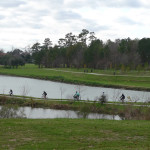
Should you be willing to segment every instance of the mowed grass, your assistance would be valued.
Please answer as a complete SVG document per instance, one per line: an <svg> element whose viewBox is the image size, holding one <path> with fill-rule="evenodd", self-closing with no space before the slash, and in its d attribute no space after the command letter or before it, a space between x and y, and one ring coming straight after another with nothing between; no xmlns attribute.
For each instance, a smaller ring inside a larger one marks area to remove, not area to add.
<svg viewBox="0 0 150 150"><path fill-rule="evenodd" d="M26 149L28 150L41 149L45 150L50 149L79 149L83 150L92 149L116 150L125 149L136 149L141 150L150 148L150 133L149 135L150 127L150 121L123 121L103 120L69 119L35 119L37 120L31 119L0 119L0 149L19 149L17 150Z"/></svg>
<svg viewBox="0 0 150 150"><path fill-rule="evenodd" d="M50 80L64 82L69 83L82 84L94 86L114 87L119 88L133 89L140 90L150 90L150 76L146 76L142 75L137 76L137 74L133 73L133 77L130 72L129 77L126 73L127 76L115 75L117 76L112 75L112 71L109 71L106 73L113 76L100 75L96 75L83 73L75 73L76 71L75 69L73 73L71 72L65 72L53 70L46 68L39 69L37 66L30 64L29 66L29 64L24 67L20 67L17 69L8 69L1 67L0 70L0 74L3 74L21 76L35 78ZM72 70L69 71L73 71L73 68ZM149 75L149 73L146 74ZM56 69L59 70L61 69Z"/></svg>

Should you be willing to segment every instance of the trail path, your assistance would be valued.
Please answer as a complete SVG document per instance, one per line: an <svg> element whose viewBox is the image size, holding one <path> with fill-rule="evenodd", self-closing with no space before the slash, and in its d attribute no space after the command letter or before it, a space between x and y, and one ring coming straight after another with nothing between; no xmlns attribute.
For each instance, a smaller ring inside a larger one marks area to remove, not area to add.
<svg viewBox="0 0 150 150"><path fill-rule="evenodd" d="M55 99L46 98L48 99L38 98L32 97L28 98L30 97L20 97L15 95L11 96L7 95L0 95L0 97L4 96L8 98L12 98L10 97L18 99L23 99L32 100L30 99L37 100L41 100L56 101L61 101L59 102L64 101L76 102L87 103L99 103L99 101L88 101L84 100L80 101L75 101L72 99L62 99L64 100L57 99L59 100ZM126 102L124 103L108 103L110 102L104 104L113 105L125 105L123 106L127 105L125 106L130 105L131 105L139 107L150 107L149 103L148 105L144 104L145 105L136 104L132 103L134 104L129 103L131 104L127 104Z"/></svg>
<svg viewBox="0 0 150 150"><path fill-rule="evenodd" d="M87 74L99 76L122 76L129 77L127 76L132 77L148 77L149 79L150 76L139 76L135 75L137 76L133 75L115 75L107 74L93 73L82 72L68 71L63 70L51 69L47 69L45 70L50 70L62 72L67 72L79 74Z"/></svg>

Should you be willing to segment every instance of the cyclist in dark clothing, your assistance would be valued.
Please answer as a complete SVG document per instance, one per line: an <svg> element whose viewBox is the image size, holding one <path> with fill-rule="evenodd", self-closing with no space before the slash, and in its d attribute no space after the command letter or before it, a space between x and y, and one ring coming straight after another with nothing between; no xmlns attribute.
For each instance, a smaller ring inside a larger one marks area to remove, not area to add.
<svg viewBox="0 0 150 150"><path fill-rule="evenodd" d="M46 99L47 93L44 91L42 95L43 95L44 99Z"/></svg>
<svg viewBox="0 0 150 150"><path fill-rule="evenodd" d="M125 95L123 93L120 98L120 99L122 102L123 103L124 103Z"/></svg>
<svg viewBox="0 0 150 150"><path fill-rule="evenodd" d="M9 94L11 97L13 94L13 93L12 89L10 89Z"/></svg>

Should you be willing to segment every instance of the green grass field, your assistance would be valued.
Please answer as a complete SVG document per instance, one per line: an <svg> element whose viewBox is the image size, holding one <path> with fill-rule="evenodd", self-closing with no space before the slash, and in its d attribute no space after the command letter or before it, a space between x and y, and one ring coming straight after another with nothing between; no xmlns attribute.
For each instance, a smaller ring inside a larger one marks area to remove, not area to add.
<svg viewBox="0 0 150 150"><path fill-rule="evenodd" d="M149 135L150 127L150 121L126 121L128 120L122 121L104 120L70 119L11 119L0 119L0 149L31 150L60 150L58 149L70 150L74 149L85 150L91 149L92 150L98 149L107 150L117 150L136 149L141 150L145 149L145 150L150 148L150 133Z"/></svg>
<svg viewBox="0 0 150 150"><path fill-rule="evenodd" d="M41 79L57 81L69 83L82 84L94 86L114 87L118 88L122 88L140 90L149 90L150 92L150 79L149 72L147 72L146 77L142 74L140 74L138 75L134 70L132 74L132 70L129 74L126 73L127 76L115 75L117 76L112 75L112 70L104 71L97 70L94 72L99 73L103 73L111 75L112 76L100 75L95 75L83 73L75 73L76 71L76 69L71 69L69 70L74 72L65 72L52 70L45 68L40 69L36 66L31 64L28 64L24 67L20 67L17 69L8 69L1 67L0 68L0 74L10 75L28 77L33 78L37 78ZM81 71L83 71L82 68ZM61 69L56 69L59 70ZM70 69L65 69L68 70Z"/></svg>
<svg viewBox="0 0 150 150"><path fill-rule="evenodd" d="M31 150L57 150L61 149L68 150L75 149L82 150L86 150L90 149L93 150L97 149L108 150L120 150L133 149L137 150L150 149L150 121L143 120L143 117L142 120L124 120L120 121L110 120L76 119L0 119L0 149ZM63 72L53 71L45 68L41 69L34 65L27 65L24 67L20 67L17 69L6 69L0 66L0 74L28 77L50 80L73 83L79 84L83 84L96 86L119 87L137 89L150 90L150 77L143 77L146 75L150 75L149 72L136 74L135 70L125 74L127 75L139 76L140 77L124 76L114 76L112 71L95 70L96 73L104 73L113 76L106 76L107 75L100 76L67 72ZM22 98L18 103L18 100L8 100L8 104L12 104L12 102L20 105L21 106L25 105L32 106L36 105L39 107L43 105L42 107L59 107L67 109L75 109L80 108L81 111L85 111L93 108L93 105L95 105L94 110L100 107L100 112L103 111L106 113L111 114L118 111L118 112L125 111L127 116L133 115L139 113L143 115L146 111L149 112L149 108L148 111L142 107L140 107L134 111L133 107L114 106L114 105L109 106L96 104L87 104L75 103L71 104L68 102L39 101L37 102L31 99L27 101ZM79 71L83 72L83 70L69 69L64 68L63 70L73 71L75 72ZM3 104L7 101L2 101ZM148 113L148 118L150 118L149 115L150 113Z"/></svg>

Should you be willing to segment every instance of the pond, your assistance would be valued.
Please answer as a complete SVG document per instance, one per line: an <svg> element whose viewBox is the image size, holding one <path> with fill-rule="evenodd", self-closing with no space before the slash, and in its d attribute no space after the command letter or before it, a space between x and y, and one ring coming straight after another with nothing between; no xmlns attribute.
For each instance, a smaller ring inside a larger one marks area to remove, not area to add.
<svg viewBox="0 0 150 150"><path fill-rule="evenodd" d="M41 98L43 91L46 91L48 95L48 98L59 99L72 99L72 98L76 91L80 91L81 99L84 100L96 100L104 91L107 96L109 101L118 101L123 92L126 97L126 101L130 100L135 101L141 102L144 101L150 101L150 92L141 91L127 90L110 88L98 87L85 86L81 85L68 84L43 80L35 79L20 77L16 77L0 75L0 94L8 94L9 90L12 89L15 96L16 95L29 96Z"/></svg>
<svg viewBox="0 0 150 150"><path fill-rule="evenodd" d="M121 120L121 118L117 115L110 115L94 113L81 112L77 111L69 110L62 110L48 109L38 108L24 107L20 107L4 106L0 106L0 118L24 118L33 119L37 119L60 118L78 118L95 119L102 119L117 120Z"/></svg>

